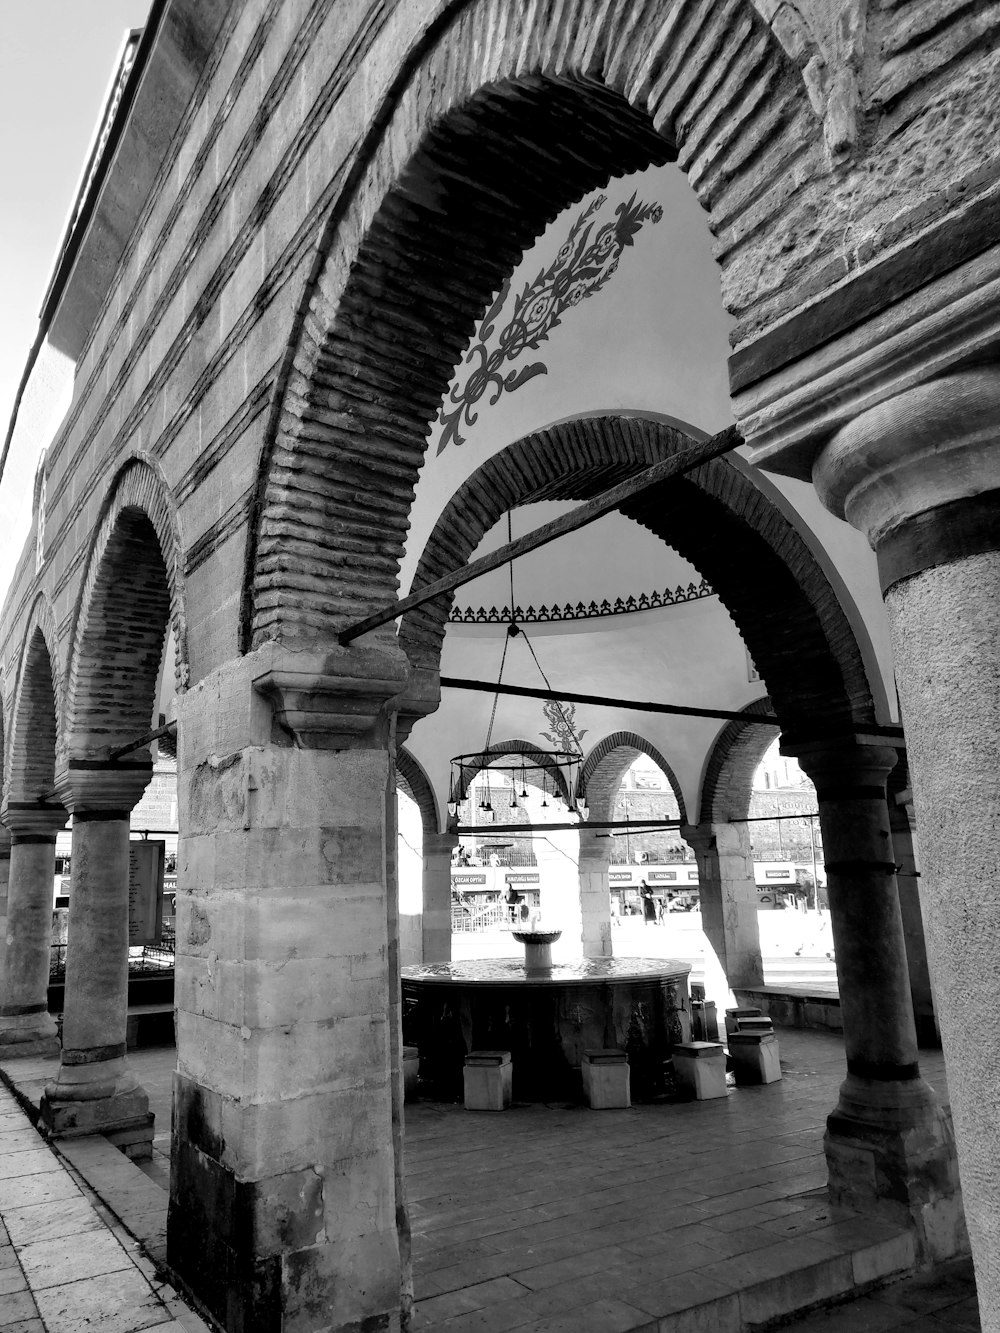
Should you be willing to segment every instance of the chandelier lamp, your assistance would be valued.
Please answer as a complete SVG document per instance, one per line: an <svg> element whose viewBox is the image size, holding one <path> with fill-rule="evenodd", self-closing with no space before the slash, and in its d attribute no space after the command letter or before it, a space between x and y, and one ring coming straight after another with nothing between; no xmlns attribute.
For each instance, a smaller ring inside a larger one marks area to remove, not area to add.
<svg viewBox="0 0 1000 1333"><path fill-rule="evenodd" d="M521 756L512 764L495 764L494 760L501 757L491 745L508 650L513 640L519 637L523 640L547 689L551 687L527 634L516 622L512 562L509 563L511 619L507 627L484 744L480 750L456 755L450 759L448 813L453 819L476 774L482 773L483 779L477 813L478 823L487 824L495 822L496 812L492 804L491 774L509 774L510 780L509 809L515 810L529 798L528 777L532 777L532 786L541 789L540 809L549 809L550 801L562 810L575 813L585 822L589 816L589 808L581 784L583 757L574 729L560 702L553 703L558 721L554 727L557 737L569 742L573 749L542 748ZM510 512L507 513L508 541L512 541Z"/></svg>

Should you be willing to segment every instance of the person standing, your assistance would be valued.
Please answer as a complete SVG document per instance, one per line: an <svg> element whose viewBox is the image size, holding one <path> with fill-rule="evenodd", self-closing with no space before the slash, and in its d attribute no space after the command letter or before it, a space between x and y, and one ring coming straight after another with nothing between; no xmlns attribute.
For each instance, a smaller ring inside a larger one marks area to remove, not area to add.
<svg viewBox="0 0 1000 1333"><path fill-rule="evenodd" d="M643 878L641 882L639 892L642 903L644 920L646 925L652 924L656 924L656 907L655 898L652 890Z"/></svg>

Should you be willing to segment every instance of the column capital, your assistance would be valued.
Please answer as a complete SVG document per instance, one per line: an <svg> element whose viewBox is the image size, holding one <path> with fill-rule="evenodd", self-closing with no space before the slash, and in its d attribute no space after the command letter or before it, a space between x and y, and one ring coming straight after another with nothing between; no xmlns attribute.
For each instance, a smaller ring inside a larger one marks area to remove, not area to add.
<svg viewBox="0 0 1000 1333"><path fill-rule="evenodd" d="M11 843L30 840L54 840L57 833L65 827L69 819L69 811L58 804L50 804L6 801L0 813L3 825Z"/></svg>
<svg viewBox="0 0 1000 1333"><path fill-rule="evenodd" d="M436 711L440 704L440 672L435 668L411 666L405 691L398 700L396 734L397 744L405 744L416 722Z"/></svg>
<svg viewBox="0 0 1000 1333"><path fill-rule="evenodd" d="M126 818L141 798L152 775L153 767L151 758L147 754L144 758L127 757L120 761L77 758L68 760L56 773L54 785L67 810L74 815L89 814L102 814L109 818L118 817Z"/></svg>
<svg viewBox="0 0 1000 1333"><path fill-rule="evenodd" d="M865 410L831 436L813 464L812 477L821 501L832 512L865 533L877 555L883 588L928 568L1000 547L1000 366L983 366L927 381Z"/></svg>
<svg viewBox="0 0 1000 1333"><path fill-rule="evenodd" d="M304 652L269 643L258 655L262 669L253 678L253 688L271 703L275 723L301 748L338 750L378 746L388 742L388 719L406 689L410 669L404 652L392 646L328 646Z"/></svg>
<svg viewBox="0 0 1000 1333"><path fill-rule="evenodd" d="M432 833L424 832L422 843L423 856L439 855L446 854L450 857L459 844L459 835L449 831L441 833Z"/></svg>
<svg viewBox="0 0 1000 1333"><path fill-rule="evenodd" d="M855 738L840 741L825 739L780 742L781 753L794 756L816 787L818 801L828 801L856 796L885 798L887 777L898 761L898 751L883 740Z"/></svg>
<svg viewBox="0 0 1000 1333"><path fill-rule="evenodd" d="M716 849L716 825L710 822L704 822L699 824L686 824L681 826L679 830L681 836L695 852L696 856L705 856Z"/></svg>

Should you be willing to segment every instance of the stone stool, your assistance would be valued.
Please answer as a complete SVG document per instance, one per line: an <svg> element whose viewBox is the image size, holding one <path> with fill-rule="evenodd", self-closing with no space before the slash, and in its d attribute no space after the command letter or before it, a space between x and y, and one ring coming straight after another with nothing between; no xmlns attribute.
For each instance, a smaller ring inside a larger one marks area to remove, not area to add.
<svg viewBox="0 0 1000 1333"><path fill-rule="evenodd" d="M781 1072L778 1040L773 1031L741 1031L729 1035L729 1047L737 1086L753 1086L780 1080L782 1076Z"/></svg>
<svg viewBox="0 0 1000 1333"><path fill-rule="evenodd" d="M585 1097L591 1109L618 1109L630 1107L630 1080L628 1058L624 1051L616 1049L599 1049L584 1052L581 1069Z"/></svg>
<svg viewBox="0 0 1000 1333"><path fill-rule="evenodd" d="M739 1020L743 1018L762 1017L762 1010L757 1007L738 1007L736 1008L726 1008L725 1013L725 1028L728 1037L738 1030Z"/></svg>
<svg viewBox="0 0 1000 1333"><path fill-rule="evenodd" d="M692 1035L695 1040L714 1042L719 1040L717 1009L715 1001L692 999Z"/></svg>
<svg viewBox="0 0 1000 1333"><path fill-rule="evenodd" d="M697 1101L727 1096L725 1050L721 1042L692 1041L674 1046L672 1053L673 1066L680 1084L694 1095Z"/></svg>
<svg viewBox="0 0 1000 1333"><path fill-rule="evenodd" d="M749 1032L766 1033L773 1032L773 1022L769 1015L761 1015L757 1017L740 1017L737 1022L737 1032Z"/></svg>
<svg viewBox="0 0 1000 1333"><path fill-rule="evenodd" d="M417 1100L418 1092L419 1053L417 1047L404 1045L402 1049L402 1065L404 1096L404 1102L412 1102Z"/></svg>
<svg viewBox="0 0 1000 1333"><path fill-rule="evenodd" d="M464 1103L466 1110L503 1111L510 1106L512 1098L512 1070L511 1055L509 1051L473 1051L464 1058Z"/></svg>

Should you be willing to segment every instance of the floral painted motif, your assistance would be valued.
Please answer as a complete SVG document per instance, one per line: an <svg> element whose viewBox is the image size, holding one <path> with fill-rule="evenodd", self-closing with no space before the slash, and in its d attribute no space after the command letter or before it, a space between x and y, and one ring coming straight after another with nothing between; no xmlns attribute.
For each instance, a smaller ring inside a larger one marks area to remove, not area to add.
<svg viewBox="0 0 1000 1333"><path fill-rule="evenodd" d="M478 339L464 359L472 368L463 384L455 384L439 415L443 428L437 451L438 455L452 442L458 447L466 441L461 431L471 429L478 419L477 404L491 390L488 405L493 406L504 392L513 392L534 377L548 373L545 363L538 361L504 373L503 368L547 340L565 312L599 291L616 271L623 248L634 245L634 238L646 221L659 222L664 214L659 204L637 201L635 194L615 209L616 219L595 230L594 214L606 203L606 196L599 196L578 216L552 264L527 285L515 302L511 318L500 333L492 350L488 347L510 288L506 281L478 327Z"/></svg>
<svg viewBox="0 0 1000 1333"><path fill-rule="evenodd" d="M551 730L541 733L553 748L569 753L577 753L582 755L582 739L587 733L587 729L575 729L575 705L567 705L550 699L543 704L543 712Z"/></svg>

